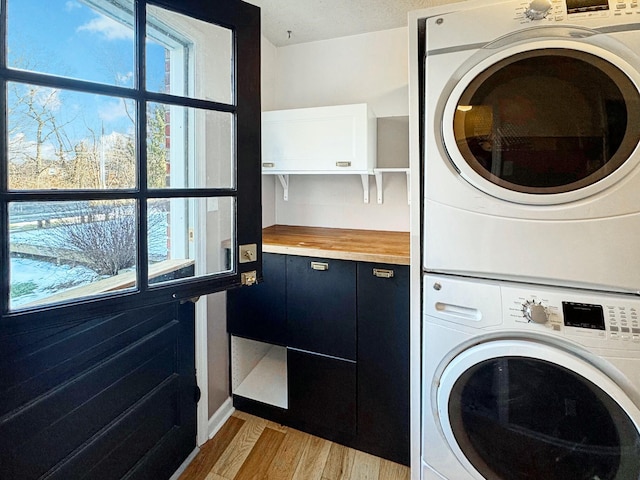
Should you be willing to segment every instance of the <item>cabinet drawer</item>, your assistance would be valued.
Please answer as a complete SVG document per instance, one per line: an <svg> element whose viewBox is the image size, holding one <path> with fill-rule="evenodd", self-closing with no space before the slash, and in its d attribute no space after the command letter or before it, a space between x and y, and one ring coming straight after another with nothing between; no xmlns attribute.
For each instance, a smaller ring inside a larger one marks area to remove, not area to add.
<svg viewBox="0 0 640 480"><path fill-rule="evenodd" d="M313 431L315 427L323 431L336 431L355 436L356 430L356 366L355 362L333 358L287 348L288 390L288 403L291 420L302 428Z"/></svg>
<svg viewBox="0 0 640 480"><path fill-rule="evenodd" d="M356 360L356 262L329 259L289 256L287 260L287 316L288 346L299 349L352 360Z"/></svg>

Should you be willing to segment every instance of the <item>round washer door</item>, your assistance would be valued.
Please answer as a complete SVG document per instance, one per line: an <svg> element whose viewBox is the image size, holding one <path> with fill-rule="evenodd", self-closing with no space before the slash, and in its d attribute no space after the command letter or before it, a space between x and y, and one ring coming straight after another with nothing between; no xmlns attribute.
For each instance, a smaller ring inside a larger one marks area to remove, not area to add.
<svg viewBox="0 0 640 480"><path fill-rule="evenodd" d="M522 480L540 479L551 480L619 480L640 478L640 436L639 431L640 411L618 385L602 372L574 355L553 347L525 341L501 340L489 342L470 348L454 358L442 373L436 395L438 416L443 433L452 451L467 470L479 479Z"/></svg>
<svg viewBox="0 0 640 480"><path fill-rule="evenodd" d="M640 115L639 73L634 67L612 52L600 47L575 41L549 40L506 47L484 58L486 51L479 51L483 58L465 72L448 97L443 114L442 134L448 154L464 178L476 187L495 197L522 204L557 204L581 199L603 190L619 180L638 163L638 159L629 162L640 141L640 133L636 120Z"/></svg>

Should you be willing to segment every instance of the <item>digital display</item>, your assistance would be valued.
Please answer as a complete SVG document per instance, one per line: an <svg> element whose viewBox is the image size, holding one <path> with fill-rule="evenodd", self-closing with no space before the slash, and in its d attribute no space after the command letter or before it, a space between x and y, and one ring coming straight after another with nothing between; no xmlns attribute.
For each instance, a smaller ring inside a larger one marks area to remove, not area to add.
<svg viewBox="0 0 640 480"><path fill-rule="evenodd" d="M605 323L603 311L603 307L601 305L597 305L569 302L562 302L563 307L564 321L565 326L582 328L600 330L605 330Z"/></svg>
<svg viewBox="0 0 640 480"><path fill-rule="evenodd" d="M609 5L607 0L566 0L567 10L567 14L576 13L590 11L609 10Z"/></svg>

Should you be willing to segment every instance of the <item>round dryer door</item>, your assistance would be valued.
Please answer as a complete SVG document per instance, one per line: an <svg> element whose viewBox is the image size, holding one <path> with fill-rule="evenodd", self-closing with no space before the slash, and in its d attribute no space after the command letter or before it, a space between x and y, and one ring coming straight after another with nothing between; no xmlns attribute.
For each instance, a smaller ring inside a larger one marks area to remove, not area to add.
<svg viewBox="0 0 640 480"><path fill-rule="evenodd" d="M638 429L639 411L626 394L604 373L575 356L552 347L524 341L493 341L467 350L454 359L443 372L437 394L437 407L443 431L452 450L464 466L478 478L509 480L541 479L550 480L619 480L640 478L640 435Z"/></svg>
<svg viewBox="0 0 640 480"><path fill-rule="evenodd" d="M444 113L443 132L446 147L453 161L466 179L479 188L494 196L521 203L542 204L561 203L590 195L616 181L615 174L631 156L640 141L640 130L636 122L640 115L640 97L638 86L630 76L638 75L633 68L609 52L595 48L562 48L557 41L544 48L526 49L520 47L505 50L488 58L471 68L454 89Z"/></svg>

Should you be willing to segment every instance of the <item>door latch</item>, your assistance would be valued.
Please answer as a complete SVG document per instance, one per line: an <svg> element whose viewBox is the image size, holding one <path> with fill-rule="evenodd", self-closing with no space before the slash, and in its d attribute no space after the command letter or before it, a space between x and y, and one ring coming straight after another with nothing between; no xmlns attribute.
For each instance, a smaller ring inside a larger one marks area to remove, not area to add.
<svg viewBox="0 0 640 480"><path fill-rule="evenodd" d="M257 273L254 269L254 271L245 272L241 273L241 284L245 286L249 286L253 285L257 283Z"/></svg>

